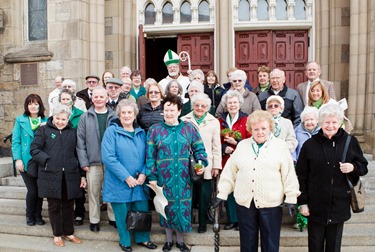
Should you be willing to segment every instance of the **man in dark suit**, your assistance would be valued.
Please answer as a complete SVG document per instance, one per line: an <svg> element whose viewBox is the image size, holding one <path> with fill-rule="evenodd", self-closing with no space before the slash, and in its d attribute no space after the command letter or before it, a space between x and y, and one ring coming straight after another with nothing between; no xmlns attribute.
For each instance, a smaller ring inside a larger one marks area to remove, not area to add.
<svg viewBox="0 0 375 252"><path fill-rule="evenodd" d="M92 103L91 98L93 89L98 86L100 79L98 76L94 75L89 75L85 77L86 81L87 88L84 89L77 92L76 96L79 97L85 101L86 109L88 109L91 107Z"/></svg>
<svg viewBox="0 0 375 252"><path fill-rule="evenodd" d="M124 84L120 79L116 78L111 78L106 80L106 89L108 93L108 96L109 98L107 103L115 112L116 108L116 107L119 101L119 97L121 90L121 86Z"/></svg>
<svg viewBox="0 0 375 252"><path fill-rule="evenodd" d="M319 78L321 74L321 69L319 64L315 61L308 62L305 68L305 74L308 79L308 81L298 84L296 89L297 91L300 95L302 99L304 106L308 106L308 91L310 87L313 82L318 80L325 85L331 98L336 99L333 82L328 81L326 80L322 80Z"/></svg>

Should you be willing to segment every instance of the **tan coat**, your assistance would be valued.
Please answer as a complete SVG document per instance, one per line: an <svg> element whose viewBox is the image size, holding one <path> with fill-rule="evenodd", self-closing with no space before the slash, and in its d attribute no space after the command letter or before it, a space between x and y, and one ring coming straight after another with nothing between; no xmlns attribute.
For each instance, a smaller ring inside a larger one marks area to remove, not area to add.
<svg viewBox="0 0 375 252"><path fill-rule="evenodd" d="M190 113L182 117L181 116L181 120L190 122L197 128L202 138L206 151L207 155L208 165L205 169L204 175L204 179L213 179L211 174L212 168L222 169L221 163L222 161L221 147L220 134L220 124L218 120L213 116L211 114L207 113L205 120L199 126L195 120L192 111Z"/></svg>

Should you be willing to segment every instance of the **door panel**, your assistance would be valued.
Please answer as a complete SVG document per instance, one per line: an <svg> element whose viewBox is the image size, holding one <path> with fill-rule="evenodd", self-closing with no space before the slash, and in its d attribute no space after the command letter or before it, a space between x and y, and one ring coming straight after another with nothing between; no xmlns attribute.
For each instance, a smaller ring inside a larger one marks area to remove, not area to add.
<svg viewBox="0 0 375 252"><path fill-rule="evenodd" d="M257 68L260 66L265 65L272 69L277 67L285 71L286 75L286 82L289 87L295 88L296 85L306 80L304 73L304 66L308 60L308 35L306 30L301 31L258 31L236 32L236 67L243 70L247 73L250 84L254 87L257 85Z"/></svg>
<svg viewBox="0 0 375 252"><path fill-rule="evenodd" d="M177 43L178 53L185 51L189 53L191 62L191 70L197 69L201 69L205 74L210 70L214 70L214 54L213 47L214 49L213 37L213 33L206 33L202 34L186 34L178 35ZM181 61L180 66L181 72L185 75L187 75L188 67L188 61Z"/></svg>

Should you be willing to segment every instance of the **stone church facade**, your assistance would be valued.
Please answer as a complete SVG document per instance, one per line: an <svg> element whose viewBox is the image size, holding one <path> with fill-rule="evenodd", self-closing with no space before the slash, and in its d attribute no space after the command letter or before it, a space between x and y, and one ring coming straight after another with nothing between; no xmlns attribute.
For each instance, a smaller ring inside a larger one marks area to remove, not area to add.
<svg viewBox="0 0 375 252"><path fill-rule="evenodd" d="M47 105L48 94L54 89L53 80L58 75L77 81L78 90L85 87L84 77L89 74L101 75L107 69L118 75L120 67L127 65L132 69L141 69L147 77L153 77L158 80L167 74L162 58L166 49L185 50L191 54L192 69L201 68L205 71L212 69L217 73L221 82L226 82L226 69L235 66L245 69L253 86L257 84L253 77L256 67L263 64L284 69L287 73L287 84L293 87L304 79L303 67L306 62L316 60L322 65L322 78L335 82L336 97L348 99L347 115L355 127L353 133L358 136L367 153L374 153L375 138L374 103L375 65L375 0L190 0L19 0L0 0L0 120L0 133L3 137L11 132L15 117L23 112L23 101L29 93L39 93ZM3 151L9 150L9 144L0 143Z"/></svg>

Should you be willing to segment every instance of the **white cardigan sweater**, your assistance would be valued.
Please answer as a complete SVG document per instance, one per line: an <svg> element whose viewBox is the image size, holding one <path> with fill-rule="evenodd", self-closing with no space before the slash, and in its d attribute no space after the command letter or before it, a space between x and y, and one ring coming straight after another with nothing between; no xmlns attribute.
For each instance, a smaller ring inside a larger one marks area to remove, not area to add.
<svg viewBox="0 0 375 252"><path fill-rule="evenodd" d="M238 145L235 151L231 156L224 168L218 186L218 198L226 200L229 194L234 191L234 198L239 205L249 208L253 199L257 208L265 208L278 206L284 202L295 204L300 193L298 180L296 175L292 157L285 141L277 138L272 135L268 143L262 146L257 157L252 147L253 138L242 140Z"/></svg>

